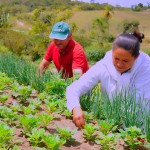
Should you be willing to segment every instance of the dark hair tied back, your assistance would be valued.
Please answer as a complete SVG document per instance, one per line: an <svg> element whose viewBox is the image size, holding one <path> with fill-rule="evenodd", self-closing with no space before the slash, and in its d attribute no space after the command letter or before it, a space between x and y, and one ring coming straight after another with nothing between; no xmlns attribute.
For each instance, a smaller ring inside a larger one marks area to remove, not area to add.
<svg viewBox="0 0 150 150"><path fill-rule="evenodd" d="M138 39L140 43L142 43L142 39L144 39L144 34L139 32L135 30L132 34Z"/></svg>

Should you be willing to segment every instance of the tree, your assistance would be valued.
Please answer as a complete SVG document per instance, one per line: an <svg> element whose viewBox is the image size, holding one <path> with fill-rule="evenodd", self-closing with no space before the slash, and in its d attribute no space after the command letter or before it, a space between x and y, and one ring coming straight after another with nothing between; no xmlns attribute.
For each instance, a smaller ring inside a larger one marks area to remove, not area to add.
<svg viewBox="0 0 150 150"><path fill-rule="evenodd" d="M95 19L92 24L91 35L90 33L91 38L95 39L95 40L100 47L100 45L103 46L103 42L104 42L106 38L105 39L106 35L106 31L108 28L108 23L106 19L107 18L101 17L96 19Z"/></svg>
<svg viewBox="0 0 150 150"><path fill-rule="evenodd" d="M131 21L127 20L124 20L122 24L122 29L123 27L122 31L123 29L123 33L129 32L133 32L134 30L138 29L139 23L140 25L139 21L135 20Z"/></svg>
<svg viewBox="0 0 150 150"><path fill-rule="evenodd" d="M108 23L108 36L109 34L109 21L112 17L112 15L114 12L113 11L113 7L109 5L107 5L106 4L105 9L103 12L104 19L105 17Z"/></svg>

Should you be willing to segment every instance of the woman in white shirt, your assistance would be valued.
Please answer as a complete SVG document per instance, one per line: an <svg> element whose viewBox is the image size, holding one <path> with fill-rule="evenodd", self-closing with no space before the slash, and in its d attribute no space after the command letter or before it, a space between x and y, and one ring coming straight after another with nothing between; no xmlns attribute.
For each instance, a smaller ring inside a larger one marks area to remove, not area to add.
<svg viewBox="0 0 150 150"><path fill-rule="evenodd" d="M84 127L84 114L80 106L79 100L80 96L86 93L93 88L96 84L100 82L101 84L101 93L105 93L109 96L110 100L115 94L123 91L122 89L130 89L131 92L136 91L136 99L138 99L142 97L147 100L150 104L150 68L150 57L146 54L140 51L140 42L142 42L142 38L144 38L143 34L136 34L126 33L118 36L114 42L112 48L112 50L107 52L104 58L102 59L89 69L86 73L81 76L79 80L77 80L67 87L66 94L67 102L67 106L69 110L73 113L73 120L76 126L80 128Z"/></svg>

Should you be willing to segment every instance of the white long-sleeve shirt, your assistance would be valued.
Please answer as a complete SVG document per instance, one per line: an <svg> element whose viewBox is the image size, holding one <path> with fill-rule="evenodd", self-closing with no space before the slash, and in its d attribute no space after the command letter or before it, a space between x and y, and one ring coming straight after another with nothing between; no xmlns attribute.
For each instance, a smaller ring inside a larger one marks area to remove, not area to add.
<svg viewBox="0 0 150 150"><path fill-rule="evenodd" d="M112 51L108 51L110 52L107 52L104 58L99 61L77 80L67 87L66 91L67 105L68 108L71 112L74 107L80 106L79 99L81 95L86 93L90 90L99 82L101 83L101 93L105 93L109 96L110 100L114 94L121 92L122 89L125 89L129 87L133 90L133 87L136 91L136 96L137 98L142 97L147 100L150 101L150 57L146 54L140 51L140 55L138 57L135 61L131 69L125 73L122 74L117 71L114 66L112 60Z"/></svg>

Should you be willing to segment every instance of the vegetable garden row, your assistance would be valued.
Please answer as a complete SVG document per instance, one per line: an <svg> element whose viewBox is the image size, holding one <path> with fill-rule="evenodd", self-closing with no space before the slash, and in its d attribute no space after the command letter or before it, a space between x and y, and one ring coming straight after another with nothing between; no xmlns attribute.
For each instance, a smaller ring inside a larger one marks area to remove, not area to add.
<svg viewBox="0 0 150 150"><path fill-rule="evenodd" d="M0 56L0 149L5 150L59 150L75 149L100 150L109 150L114 149L118 150L125 149L150 149L150 110L142 103L135 103L134 99L134 95L130 95L128 98L119 96L114 98L111 102L107 97L105 99L99 91L100 86L95 87L92 91L90 95L83 95L81 98L81 104L83 109L85 110L86 122L84 129L77 129L72 122L72 116L66 107L65 90L67 86L71 83L71 80L62 80L59 75L53 75L50 73L45 74L42 78L37 75L36 68L34 65L29 64L22 59L16 57L10 54Z"/></svg>

